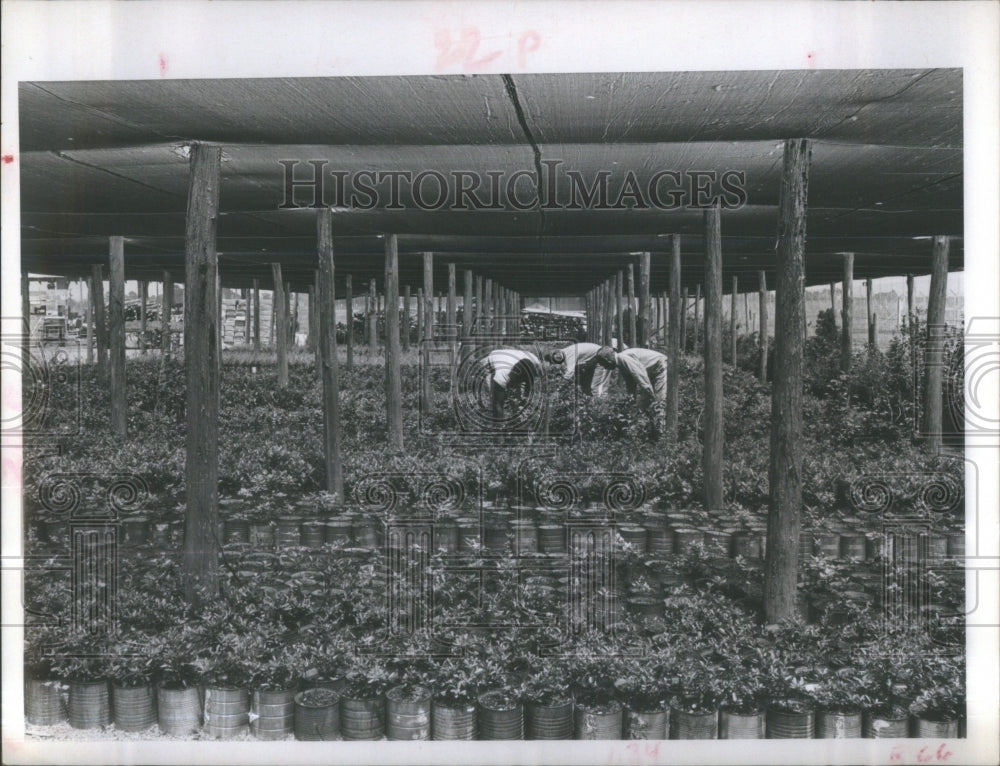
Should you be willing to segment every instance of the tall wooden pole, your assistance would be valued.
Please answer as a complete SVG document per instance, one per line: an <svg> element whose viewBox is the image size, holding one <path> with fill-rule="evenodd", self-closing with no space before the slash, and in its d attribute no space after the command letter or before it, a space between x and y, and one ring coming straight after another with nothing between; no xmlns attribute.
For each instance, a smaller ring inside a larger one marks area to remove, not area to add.
<svg viewBox="0 0 1000 766"><path fill-rule="evenodd" d="M701 286L699 283L696 287L694 307L694 352L697 354L701 353L700 343L699 343L701 331Z"/></svg>
<svg viewBox="0 0 1000 766"><path fill-rule="evenodd" d="M396 450L403 450L403 440L399 322L399 285L397 238L396 234L389 234L385 238L386 364L385 363L388 438L390 447Z"/></svg>
<svg viewBox="0 0 1000 766"><path fill-rule="evenodd" d="M667 382L666 418L665 431L668 441L676 441L679 410L679 374L680 368L682 315L681 292L681 236L675 233L671 238L671 248L669 266L669 314L667 338L668 361Z"/></svg>
<svg viewBox="0 0 1000 766"><path fill-rule="evenodd" d="M804 261L810 142L803 139L785 141L779 210L777 259L776 268L775 351L770 438L769 496L764 586L765 622L771 624L795 618L802 499L802 423L803 357L805 325Z"/></svg>
<svg viewBox="0 0 1000 766"><path fill-rule="evenodd" d="M681 347L682 353L687 353L687 316L689 299L688 292L688 287L682 288L682 302L680 318L680 325Z"/></svg>
<svg viewBox="0 0 1000 766"><path fill-rule="evenodd" d="M105 310L103 282L103 270L100 264L92 265L92 279L94 299L94 321L96 325L96 347L98 375L101 381L108 381L108 332Z"/></svg>
<svg viewBox="0 0 1000 766"><path fill-rule="evenodd" d="M140 279L139 284L140 312L140 325L139 344L140 354L145 355L147 351L147 309L146 304L148 296L148 281Z"/></svg>
<svg viewBox="0 0 1000 766"><path fill-rule="evenodd" d="M424 307L423 288L418 288L417 295L417 321L416 325L417 329L418 343L421 347L425 339L424 335L425 329L424 318Z"/></svg>
<svg viewBox="0 0 1000 766"><path fill-rule="evenodd" d="M473 317L473 274L471 270L464 270L463 310L462 333L462 337L466 339L471 337Z"/></svg>
<svg viewBox="0 0 1000 766"><path fill-rule="evenodd" d="M346 366L348 370L353 370L354 325L354 301L352 279L352 275L348 274L345 278L345 294L346 322Z"/></svg>
<svg viewBox="0 0 1000 766"><path fill-rule="evenodd" d="M608 279L601 283L602 303L601 307L602 317L602 338L601 343L605 346L611 346L613 330L613 293L611 283Z"/></svg>
<svg viewBox="0 0 1000 766"><path fill-rule="evenodd" d="M124 239L120 236L112 236L109 242L109 307L111 419L113 431L118 437L125 437L127 432L125 321L124 308L125 294L124 251Z"/></svg>
<svg viewBox="0 0 1000 766"><path fill-rule="evenodd" d="M923 433L926 437L926 449L933 454L939 453L942 443L942 388L944 361L944 339L948 265L950 238L946 236L935 236L933 242L931 279L926 322L925 382L923 397Z"/></svg>
<svg viewBox="0 0 1000 766"><path fill-rule="evenodd" d="M411 289L410 285L405 285L404 290L401 334L403 353L408 352L410 347L411 307Z"/></svg>
<svg viewBox="0 0 1000 766"><path fill-rule="evenodd" d="M492 335L493 329L493 281L487 277L484 281L484 312L485 332Z"/></svg>
<svg viewBox="0 0 1000 766"><path fill-rule="evenodd" d="M344 502L343 470L340 441L341 434L339 404L339 375L336 336L335 262L334 258L332 209L323 208L317 211L317 240L318 262L316 293L318 304L315 314L319 324L315 328L316 342L319 349L322 390L323 414L324 464L327 491L333 493L340 502Z"/></svg>
<svg viewBox="0 0 1000 766"><path fill-rule="evenodd" d="M421 410L424 415L431 415L434 405L432 387L432 378L430 372L430 345L434 336L433 297L434 293L433 278L433 254L429 252L423 252L423 273L424 313L423 320L424 324L422 350L421 405Z"/></svg>
<svg viewBox="0 0 1000 766"><path fill-rule="evenodd" d="M217 269L216 230L218 211L221 158L221 147L192 144L190 151L190 177L186 223L184 352L187 389L186 416L187 421L185 482L186 490L185 531L183 562L185 596L188 603L197 604L204 598L213 599L218 596L218 448L219 376L217 335L216 280ZM282 292L280 274L275 283L278 295Z"/></svg>
<svg viewBox="0 0 1000 766"><path fill-rule="evenodd" d="M914 311L914 278L913 274L907 274L906 280L907 288L907 326L909 327L913 321Z"/></svg>
<svg viewBox="0 0 1000 766"><path fill-rule="evenodd" d="M649 344L650 336L650 252L643 252L640 256L639 312L639 323L638 330L639 346L645 347Z"/></svg>
<svg viewBox="0 0 1000 766"><path fill-rule="evenodd" d="M95 332L95 323L93 319L94 314L93 307L94 290L92 277L88 277L86 281L88 288L88 293L87 300L85 304L85 324L87 328L87 336L86 359L88 365L93 364L94 360ZM29 329L30 327L30 314L24 318ZM24 281L27 282L27 276ZM28 289L26 284L25 290Z"/></svg>
<svg viewBox="0 0 1000 766"><path fill-rule="evenodd" d="M260 352L262 344L261 333L260 308L260 296L259 279L254 277L253 282L253 347L255 352Z"/></svg>
<svg viewBox="0 0 1000 766"><path fill-rule="evenodd" d="M171 318L173 299L173 280L170 271L163 271L163 286L161 298L161 352L164 357L169 357L171 350Z"/></svg>
<svg viewBox="0 0 1000 766"><path fill-rule="evenodd" d="M767 378L768 352L768 321L766 272L761 269L758 273L759 287L758 299L759 315L759 360L758 377L761 382L765 382Z"/></svg>
<svg viewBox="0 0 1000 766"><path fill-rule="evenodd" d="M618 343L617 351L621 352L624 348L625 337L624 316L624 275L623 271L619 269L616 273L615 278L615 303L616 325L616 331Z"/></svg>
<svg viewBox="0 0 1000 766"><path fill-rule="evenodd" d="M368 348L370 357L374 357L378 353L377 334L378 304L378 298L375 279L370 279L369 295L368 334Z"/></svg>
<svg viewBox="0 0 1000 766"><path fill-rule="evenodd" d="M835 287L835 282L831 281L829 284L830 301L831 309L831 318L832 318L834 327L836 327L836 317L837 313L836 310Z"/></svg>
<svg viewBox="0 0 1000 766"><path fill-rule="evenodd" d="M722 275L721 220L720 208L717 204L704 212L706 253L705 268L705 322L704 368L705 392L703 452L704 508L708 511L717 511L723 509L723 386L721 318L722 308Z"/></svg>
<svg viewBox="0 0 1000 766"><path fill-rule="evenodd" d="M868 278L866 281L866 295L868 343L869 348L874 349L876 341L873 323L872 294L873 290L872 279Z"/></svg>
<svg viewBox="0 0 1000 766"><path fill-rule="evenodd" d="M285 301L285 292L282 279L281 263L272 263L273 295L272 313L275 332L277 363L277 384L279 388L286 388L289 380L287 351L288 341L288 319Z"/></svg>
<svg viewBox="0 0 1000 766"><path fill-rule="evenodd" d="M458 332L457 323L457 295L456 268L454 263L448 263L448 287L447 310L446 322L448 326L448 333L451 341L452 357L453 363L457 347Z"/></svg>
<svg viewBox="0 0 1000 766"><path fill-rule="evenodd" d="M252 306L251 291L245 288L242 292L245 303L244 306L244 344L248 349L251 344L251 331L252 317L251 310Z"/></svg>
<svg viewBox="0 0 1000 766"><path fill-rule="evenodd" d="M852 359L853 287L853 253L843 253L842 311L841 352L840 367L842 372L850 372Z"/></svg>
<svg viewBox="0 0 1000 766"><path fill-rule="evenodd" d="M628 311L628 343L631 347L639 345L637 338L636 298L634 264L629 263L626 270L626 280Z"/></svg>
<svg viewBox="0 0 1000 766"><path fill-rule="evenodd" d="M738 280L737 275L732 275L732 287L730 295L730 361L734 368L737 364L737 325L736 318L737 306Z"/></svg>

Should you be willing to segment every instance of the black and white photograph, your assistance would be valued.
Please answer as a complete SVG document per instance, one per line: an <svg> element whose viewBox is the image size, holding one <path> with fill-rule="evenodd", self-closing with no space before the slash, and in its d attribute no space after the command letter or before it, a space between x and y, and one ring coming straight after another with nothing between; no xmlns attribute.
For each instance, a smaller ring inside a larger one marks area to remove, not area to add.
<svg viewBox="0 0 1000 766"><path fill-rule="evenodd" d="M994 763L997 755L997 482L1000 319L997 226L997 95L995 3L714 3L537 3L82 3L4 2L3 157L3 759L12 763L126 763Z"/></svg>

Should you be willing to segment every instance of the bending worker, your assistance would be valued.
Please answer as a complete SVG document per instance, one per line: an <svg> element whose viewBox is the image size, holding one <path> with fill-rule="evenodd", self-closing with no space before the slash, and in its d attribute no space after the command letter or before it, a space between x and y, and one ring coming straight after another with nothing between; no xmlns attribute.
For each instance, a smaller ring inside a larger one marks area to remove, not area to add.
<svg viewBox="0 0 1000 766"><path fill-rule="evenodd" d="M562 349L553 351L545 355L545 360L551 363L564 365L564 378L568 380L575 378L582 392L587 395L603 396L612 374L616 367L615 355L612 348L592 343L574 343Z"/></svg>
<svg viewBox="0 0 1000 766"><path fill-rule="evenodd" d="M529 352L507 348L492 351L485 360L490 376L490 386L493 416L497 420L504 419L504 406L509 394L516 393L528 400L538 379L544 375L544 369L538 357Z"/></svg>
<svg viewBox="0 0 1000 766"><path fill-rule="evenodd" d="M665 408L667 383L667 357L659 352L645 348L631 348L615 354L618 369L621 373L629 393L636 397L642 410L653 406Z"/></svg>

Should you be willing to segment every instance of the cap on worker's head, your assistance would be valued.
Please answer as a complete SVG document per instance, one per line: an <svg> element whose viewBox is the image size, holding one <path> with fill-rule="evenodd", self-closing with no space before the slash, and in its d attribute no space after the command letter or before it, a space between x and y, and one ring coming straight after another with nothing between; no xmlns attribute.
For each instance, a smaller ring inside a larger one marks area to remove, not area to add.
<svg viewBox="0 0 1000 766"><path fill-rule="evenodd" d="M565 356L562 351L558 350L553 350L545 356L545 360L556 364L562 364L565 360Z"/></svg>
<svg viewBox="0 0 1000 766"><path fill-rule="evenodd" d="M612 348L608 346L601 347L597 353L597 359L603 366L611 367L615 366L617 359L616 354Z"/></svg>

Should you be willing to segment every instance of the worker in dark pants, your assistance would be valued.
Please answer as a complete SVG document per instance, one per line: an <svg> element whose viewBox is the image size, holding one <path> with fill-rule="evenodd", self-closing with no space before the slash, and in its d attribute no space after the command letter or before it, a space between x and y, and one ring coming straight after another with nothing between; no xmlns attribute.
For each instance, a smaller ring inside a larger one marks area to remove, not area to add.
<svg viewBox="0 0 1000 766"><path fill-rule="evenodd" d="M564 366L563 377L568 380L575 379L584 395L604 396L612 374L617 367L612 348L592 343L576 343L548 353L544 357L547 362Z"/></svg>
<svg viewBox="0 0 1000 766"><path fill-rule="evenodd" d="M632 348L615 354L617 367L625 382L628 392L635 397L641 410L652 410L654 435L658 436L662 431L666 408L667 370L667 357L655 350L643 348Z"/></svg>
<svg viewBox="0 0 1000 766"><path fill-rule="evenodd" d="M499 349L491 352L485 360L490 376L490 386L493 418L499 422L505 420L505 404L512 395L516 395L524 401L530 401L532 394L540 379L544 374L544 369L538 357L531 353L517 349Z"/></svg>

